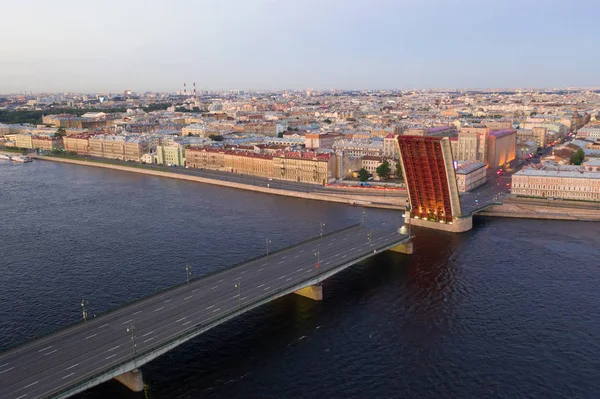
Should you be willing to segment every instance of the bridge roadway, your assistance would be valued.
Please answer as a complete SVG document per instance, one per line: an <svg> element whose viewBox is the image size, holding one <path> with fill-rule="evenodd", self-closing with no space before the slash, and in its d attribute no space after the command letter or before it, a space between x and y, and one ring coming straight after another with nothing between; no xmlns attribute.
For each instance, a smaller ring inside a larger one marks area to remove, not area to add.
<svg viewBox="0 0 600 399"><path fill-rule="evenodd" d="M44 397L67 397L108 380L142 365L184 342L219 324L258 306L312 284L319 283L328 277L374 254L408 241L409 237L394 231L371 230L364 226L357 225L319 237L198 279L167 290L52 334L28 342L0 354L0 399L28 399ZM136 357L134 361L132 339L126 328L135 324ZM317 269L316 251L319 251L320 264Z"/></svg>

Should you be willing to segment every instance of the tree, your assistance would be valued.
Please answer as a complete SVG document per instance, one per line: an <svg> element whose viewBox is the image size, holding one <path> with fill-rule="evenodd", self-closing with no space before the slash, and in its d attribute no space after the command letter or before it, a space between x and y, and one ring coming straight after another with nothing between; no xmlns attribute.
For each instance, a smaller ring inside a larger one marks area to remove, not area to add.
<svg viewBox="0 0 600 399"><path fill-rule="evenodd" d="M333 122L328 118L324 120L324 123L329 124L330 124Z"/></svg>
<svg viewBox="0 0 600 399"><path fill-rule="evenodd" d="M193 135L190 131L187 135L188 137L192 137Z"/></svg>
<svg viewBox="0 0 600 399"><path fill-rule="evenodd" d="M209 135L209 138L214 141L219 141L219 142L224 140L223 136L219 135L216 135L213 134Z"/></svg>
<svg viewBox="0 0 600 399"><path fill-rule="evenodd" d="M397 178L399 179L403 179L402 168L402 164L400 160L399 159L396 165L396 171L395 173Z"/></svg>
<svg viewBox="0 0 600 399"><path fill-rule="evenodd" d="M581 165L585 157L585 155L582 149L580 147L571 157L571 163L575 165Z"/></svg>
<svg viewBox="0 0 600 399"><path fill-rule="evenodd" d="M55 133L55 137L62 137L66 136L66 132L64 128L63 127L59 127Z"/></svg>
<svg viewBox="0 0 600 399"><path fill-rule="evenodd" d="M283 132L279 132L277 135L278 138L283 138Z"/></svg>
<svg viewBox="0 0 600 399"><path fill-rule="evenodd" d="M359 179L362 183L363 182L367 181L369 177L369 173L368 172L365 168L361 168L358 173Z"/></svg>
<svg viewBox="0 0 600 399"><path fill-rule="evenodd" d="M376 172L378 176L382 179L387 179L389 176L391 172L391 168L389 162L386 160L376 168Z"/></svg>

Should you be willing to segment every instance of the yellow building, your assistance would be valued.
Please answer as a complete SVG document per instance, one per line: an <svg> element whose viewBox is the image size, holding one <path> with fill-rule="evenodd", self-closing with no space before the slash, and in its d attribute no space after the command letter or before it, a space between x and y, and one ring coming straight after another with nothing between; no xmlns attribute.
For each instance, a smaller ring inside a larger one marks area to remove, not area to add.
<svg viewBox="0 0 600 399"><path fill-rule="evenodd" d="M35 147L33 147L32 135L30 134L16 134L14 137L15 145L16 147L23 148L31 149Z"/></svg>

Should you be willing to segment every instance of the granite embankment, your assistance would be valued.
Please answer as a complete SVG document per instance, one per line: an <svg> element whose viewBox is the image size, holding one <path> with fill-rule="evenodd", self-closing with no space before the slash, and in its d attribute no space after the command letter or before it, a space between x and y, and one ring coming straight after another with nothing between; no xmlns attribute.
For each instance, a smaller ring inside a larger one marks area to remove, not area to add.
<svg viewBox="0 0 600 399"><path fill-rule="evenodd" d="M572 201L551 201L539 199L519 198L505 198L503 205L493 205L476 214L482 216L507 217L512 218L535 219L566 220L579 221L600 221L600 204Z"/></svg>
<svg viewBox="0 0 600 399"><path fill-rule="evenodd" d="M125 166L91 161L85 161L59 157L48 156L30 155L34 159L66 163L91 167L96 167L149 175L197 182L264 193L307 199L340 203L345 204L366 207L403 210L406 203L406 197L401 196L387 197L384 198L372 196L341 192L339 193L303 192L267 187L257 186L207 178L191 175L154 170L149 168Z"/></svg>

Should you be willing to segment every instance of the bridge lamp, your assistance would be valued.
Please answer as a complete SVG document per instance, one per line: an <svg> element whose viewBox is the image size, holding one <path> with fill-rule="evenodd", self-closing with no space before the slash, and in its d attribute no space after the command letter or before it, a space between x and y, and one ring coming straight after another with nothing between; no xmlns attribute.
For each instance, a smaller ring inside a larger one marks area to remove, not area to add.
<svg viewBox="0 0 600 399"><path fill-rule="evenodd" d="M370 231L367 235L367 236L370 246L372 245L372 234Z"/></svg>
<svg viewBox="0 0 600 399"><path fill-rule="evenodd" d="M241 282L239 279L235 284L234 286L238 289L238 307L241 307Z"/></svg>
<svg viewBox="0 0 600 399"><path fill-rule="evenodd" d="M186 263L186 268L187 284L191 283L190 282L190 280L191 270L192 268L187 264Z"/></svg>
<svg viewBox="0 0 600 399"><path fill-rule="evenodd" d="M269 253L269 245L271 242L271 240L269 239L265 239L266 247L266 254L268 257Z"/></svg>
<svg viewBox="0 0 600 399"><path fill-rule="evenodd" d="M133 349L133 355L134 359L136 356L136 352L135 335L135 327L136 326L132 325L131 326L127 328L127 332L129 332L131 333L131 337Z"/></svg>
<svg viewBox="0 0 600 399"><path fill-rule="evenodd" d="M88 315L87 311L87 307L88 301L84 298L82 297L81 305L82 307L82 314L84 322L84 324L87 320L87 315Z"/></svg>
<svg viewBox="0 0 600 399"><path fill-rule="evenodd" d="M322 239L323 235L325 224L324 222L320 222L320 236Z"/></svg>
<svg viewBox="0 0 600 399"><path fill-rule="evenodd" d="M317 269L320 265L320 251L316 250L318 251L315 251L315 255L317 258Z"/></svg>

